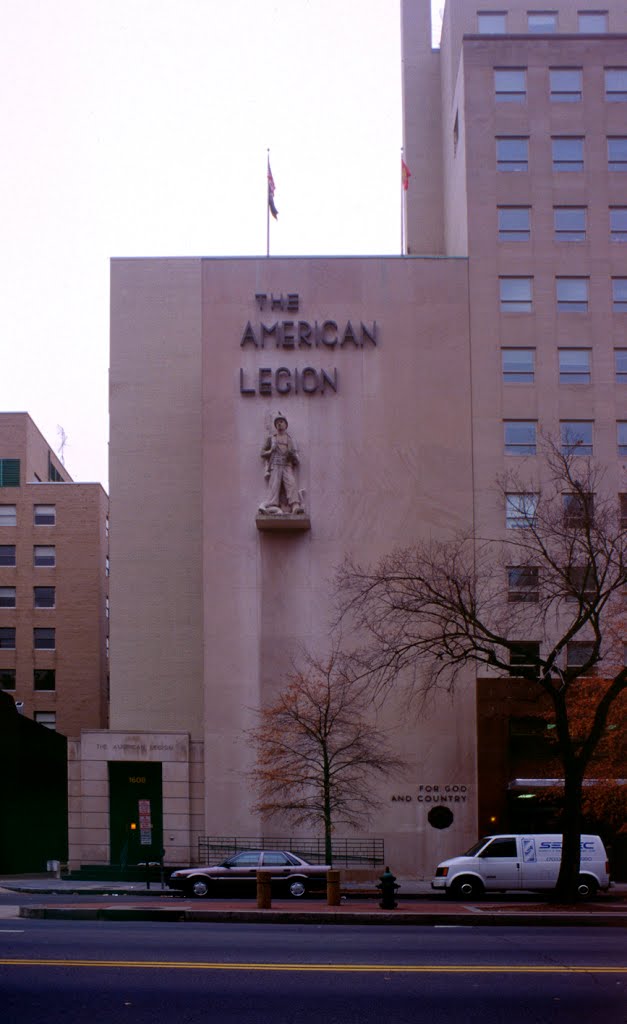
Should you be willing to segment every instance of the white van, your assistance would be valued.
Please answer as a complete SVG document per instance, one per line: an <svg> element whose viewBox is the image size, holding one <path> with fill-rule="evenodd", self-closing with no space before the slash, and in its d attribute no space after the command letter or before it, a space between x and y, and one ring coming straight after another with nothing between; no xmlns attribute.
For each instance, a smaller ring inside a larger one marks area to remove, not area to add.
<svg viewBox="0 0 627 1024"><path fill-rule="evenodd" d="M502 834L484 837L462 856L443 861L438 867L431 884L433 889L445 891L457 899L477 898L485 891L532 890L549 890L556 886L561 860L562 834L528 834L522 835ZM580 897L591 897L599 890L609 888L609 868L606 851L599 835L581 835L581 857L578 889Z"/></svg>

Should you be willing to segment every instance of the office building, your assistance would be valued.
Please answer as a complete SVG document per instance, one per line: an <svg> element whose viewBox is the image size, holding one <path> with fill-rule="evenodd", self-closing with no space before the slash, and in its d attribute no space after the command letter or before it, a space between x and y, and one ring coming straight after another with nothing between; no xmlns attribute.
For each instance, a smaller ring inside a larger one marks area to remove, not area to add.
<svg viewBox="0 0 627 1024"><path fill-rule="evenodd" d="M616 493L627 492L622 457L627 451L627 11L616 1L596 10L563 1L536 10L516 0L496 10L463 0L447 0L440 49L431 49L430 0L404 0L402 10L404 156L411 173L406 199L406 253L397 257L114 260L112 265L111 376L111 732L84 731L70 763L76 796L71 843L72 862L118 860L137 801L150 801L152 838L172 863L197 859L199 837L286 835L289 828L254 815L246 771L252 761L247 735L257 709L272 699L302 646L322 654L329 643L334 570L346 555L367 563L396 546L469 528L505 538L511 523L494 482L499 475L535 456L541 433L573 436L605 465ZM392 695L380 714L409 768L377 789L381 807L368 831L385 839L387 856L398 872L428 874L441 857L458 852L509 811L482 803L476 741L477 679L468 667L452 696L444 695L414 720ZM262 451L280 413L301 450L299 473L286 515L269 512Z"/></svg>

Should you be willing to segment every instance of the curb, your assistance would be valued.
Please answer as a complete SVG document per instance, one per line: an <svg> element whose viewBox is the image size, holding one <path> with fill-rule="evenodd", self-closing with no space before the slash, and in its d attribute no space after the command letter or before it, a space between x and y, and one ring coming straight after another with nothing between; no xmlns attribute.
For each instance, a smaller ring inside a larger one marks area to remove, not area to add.
<svg viewBox="0 0 627 1024"><path fill-rule="evenodd" d="M50 920L133 921L154 921L180 923L249 923L278 924L434 926L439 925L473 927L498 926L528 926L561 927L566 926L627 927L627 914L555 912L549 914L533 912L501 913L415 913L402 911L389 913L340 911L330 911L323 913L316 911L304 912L285 910L202 910L177 908L147 909L132 907L63 908L40 906L20 907L19 917Z"/></svg>

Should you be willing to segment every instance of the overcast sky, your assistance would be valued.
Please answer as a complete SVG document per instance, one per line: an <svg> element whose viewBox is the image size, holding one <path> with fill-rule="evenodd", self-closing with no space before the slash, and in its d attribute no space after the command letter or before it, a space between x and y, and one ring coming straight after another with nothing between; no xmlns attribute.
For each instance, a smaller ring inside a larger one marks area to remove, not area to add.
<svg viewBox="0 0 627 1024"><path fill-rule="evenodd" d="M112 256L205 256L266 254L266 149L270 147L279 219L272 227L271 253L277 255L397 253L400 247L399 165L401 140L400 39L399 0L0 0L1 178L0 317L3 357L0 366L0 410L29 412L53 449L59 450L61 427L67 436L64 462L75 480L108 482L108 411L109 261Z"/></svg>

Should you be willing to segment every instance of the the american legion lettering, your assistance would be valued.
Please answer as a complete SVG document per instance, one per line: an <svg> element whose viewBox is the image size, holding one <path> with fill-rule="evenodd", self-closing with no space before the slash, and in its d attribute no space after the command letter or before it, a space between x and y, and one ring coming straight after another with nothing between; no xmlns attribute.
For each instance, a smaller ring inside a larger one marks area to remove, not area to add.
<svg viewBox="0 0 627 1024"><path fill-rule="evenodd" d="M254 297L258 310L265 314L276 312L287 314L285 318L272 318L261 320L255 325L249 320L244 329L240 343L242 349L252 348L257 351L269 349L296 350L305 351L315 349L329 350L350 348L356 350L377 345L377 323L352 322L348 320L341 323L331 318L309 321L288 316L299 311L300 301L299 293L275 294L256 293ZM297 366L261 367L252 371L239 368L240 394L247 396L256 395L269 396L273 395L338 393L338 367L320 368L306 365Z"/></svg>

